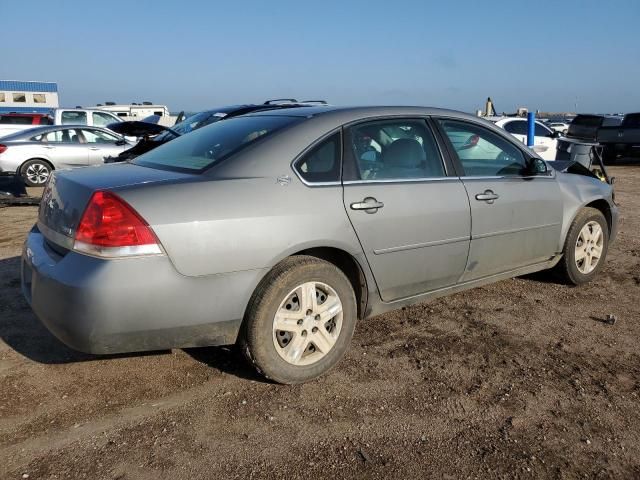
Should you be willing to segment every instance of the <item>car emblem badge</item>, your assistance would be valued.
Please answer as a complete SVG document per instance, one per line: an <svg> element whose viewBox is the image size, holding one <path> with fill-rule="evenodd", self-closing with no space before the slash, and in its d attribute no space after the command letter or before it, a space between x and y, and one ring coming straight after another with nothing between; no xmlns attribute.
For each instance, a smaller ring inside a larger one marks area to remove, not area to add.
<svg viewBox="0 0 640 480"><path fill-rule="evenodd" d="M291 177L288 175L282 175L277 177L277 183L282 186L287 186L291 181Z"/></svg>

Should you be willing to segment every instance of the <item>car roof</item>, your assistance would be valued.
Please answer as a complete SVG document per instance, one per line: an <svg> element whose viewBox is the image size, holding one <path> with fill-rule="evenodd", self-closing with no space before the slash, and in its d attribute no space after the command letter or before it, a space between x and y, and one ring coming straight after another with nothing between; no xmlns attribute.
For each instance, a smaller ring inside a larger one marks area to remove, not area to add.
<svg viewBox="0 0 640 480"><path fill-rule="evenodd" d="M468 113L447 109L433 107L411 106L364 106L298 105L294 107L284 107L274 110L254 112L246 115L257 116L286 116L305 117L334 116L353 119L389 116L453 116L457 118L464 118L482 121L484 120Z"/></svg>

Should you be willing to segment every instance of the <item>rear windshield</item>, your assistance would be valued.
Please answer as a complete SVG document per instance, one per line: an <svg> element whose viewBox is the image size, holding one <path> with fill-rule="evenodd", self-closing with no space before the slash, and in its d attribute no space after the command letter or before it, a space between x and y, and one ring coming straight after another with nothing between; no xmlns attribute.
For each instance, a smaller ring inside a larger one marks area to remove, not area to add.
<svg viewBox="0 0 640 480"><path fill-rule="evenodd" d="M301 120L301 117L275 116L238 117L217 122L180 137L136 158L132 163L143 166L193 173L204 171L220 161L238 152L247 146L269 136L285 127Z"/></svg>
<svg viewBox="0 0 640 480"><path fill-rule="evenodd" d="M640 128L640 113L637 113L633 114L628 114L626 115L622 124L624 127L631 128Z"/></svg>
<svg viewBox="0 0 640 480"><path fill-rule="evenodd" d="M572 120L572 125L586 126L595 127L600 127L603 120L603 116L585 115L578 115Z"/></svg>

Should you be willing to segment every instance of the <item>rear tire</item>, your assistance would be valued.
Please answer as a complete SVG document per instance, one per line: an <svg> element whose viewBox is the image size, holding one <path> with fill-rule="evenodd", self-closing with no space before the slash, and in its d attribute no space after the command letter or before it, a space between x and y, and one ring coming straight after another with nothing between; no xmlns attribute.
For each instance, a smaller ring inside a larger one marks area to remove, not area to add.
<svg viewBox="0 0 640 480"><path fill-rule="evenodd" d="M602 212L593 208L584 208L578 214L569 228L563 250L563 257L555 267L555 271L562 280L573 285L579 285L587 283L593 279L603 267L608 249L608 224Z"/></svg>
<svg viewBox="0 0 640 480"><path fill-rule="evenodd" d="M309 381L325 373L337 364L346 351L352 338L357 318L356 298L350 282L343 272L331 263L309 256L294 256L285 260L272 269L256 289L247 309L240 339L240 346L247 359L265 377L279 383L294 384Z"/></svg>
<svg viewBox="0 0 640 480"><path fill-rule="evenodd" d="M20 174L27 186L32 187L41 187L46 184L53 170L52 166L47 161L39 159L32 159L23 164L20 170Z"/></svg>

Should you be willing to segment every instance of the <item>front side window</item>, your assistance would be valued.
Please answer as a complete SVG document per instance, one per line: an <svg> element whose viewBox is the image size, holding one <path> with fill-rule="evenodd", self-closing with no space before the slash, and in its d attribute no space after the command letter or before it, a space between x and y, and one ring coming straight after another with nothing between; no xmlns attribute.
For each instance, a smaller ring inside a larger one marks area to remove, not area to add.
<svg viewBox="0 0 640 480"><path fill-rule="evenodd" d="M83 129L82 133L86 142L90 144L112 144L116 143L119 139L117 136L106 133L99 130L93 130Z"/></svg>
<svg viewBox="0 0 640 480"><path fill-rule="evenodd" d="M522 151L506 139L484 127L470 123L452 120L438 120L442 127L461 163L466 176L520 176L524 174L526 167L526 161Z"/></svg>
<svg viewBox="0 0 640 480"><path fill-rule="evenodd" d="M355 174L360 180L419 179L446 176L444 166L433 136L425 121L417 120L388 120L371 122L354 126L349 129L348 144L345 148L350 149L357 167Z"/></svg>
<svg viewBox="0 0 640 480"><path fill-rule="evenodd" d="M33 102L36 103L46 103L46 95L44 94L34 93L33 96Z"/></svg>
<svg viewBox="0 0 640 480"><path fill-rule="evenodd" d="M304 180L310 183L335 182L340 181L341 134L338 132L318 144L296 162L295 169Z"/></svg>
<svg viewBox="0 0 640 480"><path fill-rule="evenodd" d="M546 127L538 123L535 123L535 127L534 134L537 137L548 137L552 135L552 132Z"/></svg>
<svg viewBox="0 0 640 480"><path fill-rule="evenodd" d="M66 124L87 125L87 116L86 112L76 111L63 111L61 115L61 124Z"/></svg>
<svg viewBox="0 0 640 480"><path fill-rule="evenodd" d="M0 92L0 102L5 102L6 100L5 101L6 96L5 98L5 94L4 92Z"/></svg>
<svg viewBox="0 0 640 480"><path fill-rule="evenodd" d="M13 93L13 102L20 103L25 103L26 101L26 94L24 93Z"/></svg>
<svg viewBox="0 0 640 480"><path fill-rule="evenodd" d="M98 126L106 126L110 124L119 121L112 116L112 115L100 112L93 112L92 115L93 125Z"/></svg>
<svg viewBox="0 0 640 480"><path fill-rule="evenodd" d="M261 115L232 118L228 120L217 122L175 139L136 158L132 163L140 165L164 169L188 172L201 172L252 144L271 135L284 128L302 120L302 117Z"/></svg>

